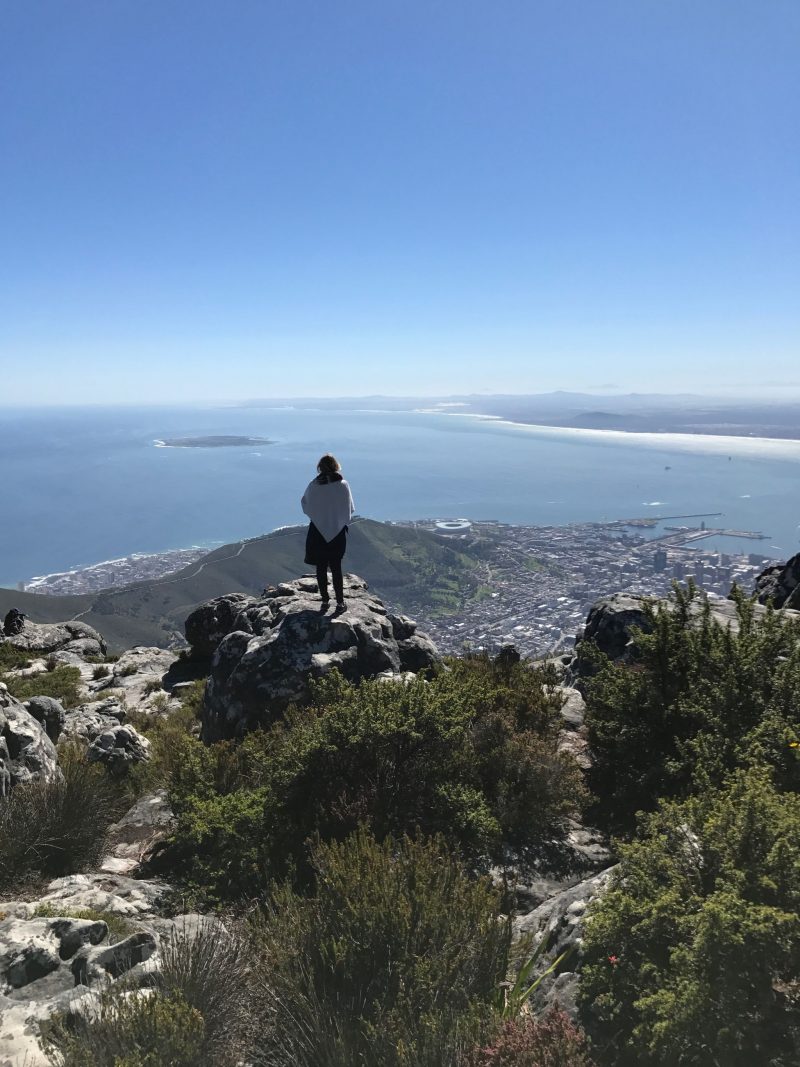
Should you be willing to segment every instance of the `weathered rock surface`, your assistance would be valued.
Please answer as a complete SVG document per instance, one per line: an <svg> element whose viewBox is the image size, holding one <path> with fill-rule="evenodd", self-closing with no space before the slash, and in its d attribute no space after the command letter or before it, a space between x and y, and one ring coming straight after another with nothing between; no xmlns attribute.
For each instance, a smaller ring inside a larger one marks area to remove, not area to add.
<svg viewBox="0 0 800 1067"><path fill-rule="evenodd" d="M258 599L244 594L232 593L217 598L199 607L185 620L185 636L191 647L192 655L199 659L210 659L225 636L237 629L236 618L244 610L260 603Z"/></svg>
<svg viewBox="0 0 800 1067"><path fill-rule="evenodd" d="M124 723L127 717L126 708L116 696L107 700L83 705L65 713L63 736L86 746L88 762L103 762L114 775L125 774L133 764L150 759L150 742L132 726Z"/></svg>
<svg viewBox="0 0 800 1067"><path fill-rule="evenodd" d="M110 697L105 700L84 704L65 713L63 732L64 737L88 745L92 744L101 733L126 721L127 717L127 709L117 697Z"/></svg>
<svg viewBox="0 0 800 1067"><path fill-rule="evenodd" d="M125 775L133 764L150 760L150 742L130 725L118 724L107 729L97 736L87 750L87 758L89 762L102 762L112 774L118 776Z"/></svg>
<svg viewBox="0 0 800 1067"><path fill-rule="evenodd" d="M772 566L766 569L757 577L755 590L760 604L765 604L770 600L774 607L800 610L800 552L783 564Z"/></svg>
<svg viewBox="0 0 800 1067"><path fill-rule="evenodd" d="M162 699L170 692L173 683L179 675L174 671L179 658L173 651L145 646L137 646L122 654L117 662L109 664L109 675L98 679L94 679L86 684L90 693L101 694L106 690L113 690L122 696L129 709L150 711L155 696L160 695Z"/></svg>
<svg viewBox="0 0 800 1067"><path fill-rule="evenodd" d="M12 787L30 782L37 778L50 779L56 775L57 756L55 747L42 726L19 701L10 695L6 686L0 682L0 796L8 795Z"/></svg>
<svg viewBox="0 0 800 1067"><path fill-rule="evenodd" d="M65 720L65 711L61 703L54 698L47 696L36 696L24 702L26 709L40 724L45 730L48 736L53 742L57 741L63 729Z"/></svg>
<svg viewBox="0 0 800 1067"><path fill-rule="evenodd" d="M123 817L109 828L109 852L100 865L102 871L117 874L131 874L139 868L157 842L172 826L173 814L164 789L153 793L141 797Z"/></svg>
<svg viewBox="0 0 800 1067"><path fill-rule="evenodd" d="M315 580L307 577L281 585L264 597L236 600L241 610L231 621L232 631L223 636L213 656L203 709L203 738L209 741L238 736L267 723L291 703L307 697L309 680L337 668L350 680L414 671L436 664L439 658L434 644L419 632L411 619L389 615L381 601L370 593L365 582L354 576L345 576L346 609L340 613L322 610ZM199 619L214 620L215 626L232 612L232 599L224 598L224 608L215 603L201 607ZM187 630L196 635L202 624L196 619Z"/></svg>
<svg viewBox="0 0 800 1067"><path fill-rule="evenodd" d="M102 636L90 626L79 621L54 624L39 624L27 620L21 633L4 639L15 647L29 652L33 655L68 652L74 653L83 658L105 656L106 646Z"/></svg>
<svg viewBox="0 0 800 1067"><path fill-rule="evenodd" d="M52 881L42 899L23 902L0 902L0 1067L45 1067L49 1062L39 1044L40 1024L56 1012L76 1012L94 1002L98 990L121 977L134 986L148 985L160 965L159 952L160 940L184 929L196 930L198 917L188 916L170 920L158 917L156 910L168 887L163 884L100 874L90 876L77 875ZM121 916L130 924L130 932L112 944L107 923L100 918L76 918L69 913L86 909ZM36 915L41 908L47 916Z"/></svg>
<svg viewBox="0 0 800 1067"><path fill-rule="evenodd" d="M584 920L589 904L603 893L615 866L609 866L596 874L552 896L530 912L516 916L515 931L518 935L533 935L533 946L538 945L544 937L548 937L548 946L541 963L543 970L563 952L570 948L570 953L556 973L547 976L536 991L534 1001L535 1009L545 1009L556 1003L575 1020L578 1014L576 1001L578 990Z"/></svg>

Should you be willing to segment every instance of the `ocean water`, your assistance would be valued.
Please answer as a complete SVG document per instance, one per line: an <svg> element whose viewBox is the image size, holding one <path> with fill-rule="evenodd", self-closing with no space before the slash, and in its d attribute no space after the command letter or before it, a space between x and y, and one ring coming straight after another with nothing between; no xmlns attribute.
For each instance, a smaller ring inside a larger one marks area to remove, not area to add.
<svg viewBox="0 0 800 1067"><path fill-rule="evenodd" d="M785 558L800 549L800 442L763 443L759 440L641 435L538 428L435 412L321 411L288 408L130 408L0 409L0 584L8 586L32 577L128 555L199 545L209 547L304 521L298 501L321 453L332 450L341 460L360 514L377 519L460 517L529 524L553 524L644 516L723 512L707 525L764 531L770 540L754 541L726 538L713 547ZM154 443L167 438L224 434L271 438L274 444L237 448L164 448Z"/></svg>

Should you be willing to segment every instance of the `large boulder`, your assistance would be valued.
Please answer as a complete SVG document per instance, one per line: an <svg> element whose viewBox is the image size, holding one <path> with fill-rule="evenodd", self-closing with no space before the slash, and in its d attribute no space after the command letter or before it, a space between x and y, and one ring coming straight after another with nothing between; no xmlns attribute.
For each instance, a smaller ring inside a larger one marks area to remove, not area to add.
<svg viewBox="0 0 800 1067"><path fill-rule="evenodd" d="M33 657L55 653L73 653L83 658L105 656L107 650L104 639L94 628L82 622L71 621L55 624L40 624L26 620L21 633L4 639L10 644L19 649L30 652Z"/></svg>
<svg viewBox="0 0 800 1067"><path fill-rule="evenodd" d="M117 697L110 697L105 700L82 705L65 713L62 736L86 747L88 762L102 762L113 775L125 775L133 764L150 760L150 742L132 726L125 723L127 716L126 708Z"/></svg>
<svg viewBox="0 0 800 1067"><path fill-rule="evenodd" d="M35 696L24 702L26 710L36 719L45 730L49 738L56 743L63 729L66 714L62 704L57 699L47 696Z"/></svg>
<svg viewBox="0 0 800 1067"><path fill-rule="evenodd" d="M7 796L13 786L28 783L38 778L48 780L57 774L57 756L55 747L43 727L20 702L10 695L6 686L0 682L0 796Z"/></svg>
<svg viewBox="0 0 800 1067"><path fill-rule="evenodd" d="M763 571L756 579L756 592L759 603L764 604L771 601L774 607L800 610L800 552L783 564L770 566Z"/></svg>
<svg viewBox="0 0 800 1067"><path fill-rule="evenodd" d="M241 612L260 603L256 598L239 593L232 593L214 599L200 606L188 616L185 622L185 636L191 647L191 654L198 659L211 659L223 637L237 629L236 620Z"/></svg>
<svg viewBox="0 0 800 1067"><path fill-rule="evenodd" d="M626 659L630 652L633 628L649 630L649 622L644 605L654 599L632 594L617 593L600 599L591 608L583 631L576 643L580 673L591 673L591 668L582 653L581 644L591 643L612 660Z"/></svg>
<svg viewBox="0 0 800 1067"><path fill-rule="evenodd" d="M346 610L331 612L322 609L315 579L305 578L280 585L260 599L246 598L227 635L223 635L214 654L203 707L203 739L210 741L238 736L274 720L289 704L306 699L310 681L338 668L348 680L420 670L438 663L438 652L427 636L417 633L414 621L389 614L381 601L370 593L365 582L356 576L345 577ZM214 601L203 617L219 619L230 609Z"/></svg>

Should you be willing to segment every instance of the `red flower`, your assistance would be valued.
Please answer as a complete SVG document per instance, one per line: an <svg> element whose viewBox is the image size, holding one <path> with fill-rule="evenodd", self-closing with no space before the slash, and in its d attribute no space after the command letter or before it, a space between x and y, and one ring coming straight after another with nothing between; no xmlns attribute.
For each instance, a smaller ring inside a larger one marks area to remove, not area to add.
<svg viewBox="0 0 800 1067"><path fill-rule="evenodd" d="M609 962L613 965L617 964L619 961L618 957L615 955L609 955L608 958Z"/></svg>

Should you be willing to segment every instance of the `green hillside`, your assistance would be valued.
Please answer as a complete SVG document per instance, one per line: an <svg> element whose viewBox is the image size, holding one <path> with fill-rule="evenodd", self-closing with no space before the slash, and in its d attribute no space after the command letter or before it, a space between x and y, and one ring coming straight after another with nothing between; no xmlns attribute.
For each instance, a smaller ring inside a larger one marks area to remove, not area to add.
<svg viewBox="0 0 800 1067"><path fill-rule="evenodd" d="M268 585L298 577L309 570L304 561L305 527L291 527L248 541L223 546L168 578L140 582L114 590L76 596L47 596L0 588L0 617L12 606L20 608L35 622L61 621L78 617L101 632L111 648L117 650L137 644L168 645L182 630L185 617L201 602L228 592L258 593ZM345 569L360 576L396 610L412 613L421 611L439 613L455 611L474 590L473 570L476 564L470 556L458 552L427 531L359 519L350 528Z"/></svg>

